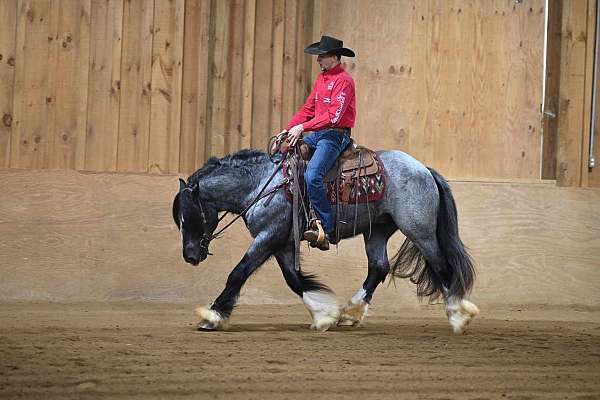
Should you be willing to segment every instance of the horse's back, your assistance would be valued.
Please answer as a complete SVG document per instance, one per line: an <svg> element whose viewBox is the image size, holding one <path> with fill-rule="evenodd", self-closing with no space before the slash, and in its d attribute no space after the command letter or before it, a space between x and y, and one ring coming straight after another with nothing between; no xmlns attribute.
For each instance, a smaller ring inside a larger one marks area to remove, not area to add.
<svg viewBox="0 0 600 400"><path fill-rule="evenodd" d="M383 206L391 212L400 212L400 208L408 212L417 212L421 213L426 211L431 212L436 208L439 201L439 196L437 186L432 175L425 165L408 154L401 151L393 150L386 150L377 152L385 167L386 183L387 187Z"/></svg>
<svg viewBox="0 0 600 400"><path fill-rule="evenodd" d="M417 182L424 180L431 183L435 184L433 177L425 165L413 157L408 154L398 150L386 150L382 151L378 151L377 153L384 165L386 172L386 176L389 182L404 182L417 180Z"/></svg>

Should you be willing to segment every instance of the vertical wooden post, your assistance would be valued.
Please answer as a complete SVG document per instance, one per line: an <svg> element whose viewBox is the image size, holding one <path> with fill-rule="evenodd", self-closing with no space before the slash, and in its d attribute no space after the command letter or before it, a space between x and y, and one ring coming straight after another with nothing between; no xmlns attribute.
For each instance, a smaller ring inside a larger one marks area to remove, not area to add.
<svg viewBox="0 0 600 400"><path fill-rule="evenodd" d="M240 136L240 148L247 148L251 147L252 137L253 107L254 71L255 39L256 13L256 0L248 0L244 2L244 43L243 66L242 95L242 120Z"/></svg>
<svg viewBox="0 0 600 400"><path fill-rule="evenodd" d="M77 5L69 1L52 2L56 8L57 22L57 32L52 53L56 58L52 66L54 70L50 72L54 86L53 90L55 94L53 122L50 127L52 134L50 142L49 167L63 169L83 169L85 164L87 103L90 50L90 28L91 0L80 0Z"/></svg>
<svg viewBox="0 0 600 400"><path fill-rule="evenodd" d="M557 183L561 186L579 186L581 182L581 165L583 157L584 101L585 86L587 23L588 1L564 0L563 7L561 56L559 102L559 113L557 151Z"/></svg>
<svg viewBox="0 0 600 400"><path fill-rule="evenodd" d="M545 108L543 118L542 173L542 179L556 179L558 119L558 108L560 80L562 11L563 0L549 1L547 11L548 15L547 42L545 88Z"/></svg>
<svg viewBox="0 0 600 400"><path fill-rule="evenodd" d="M166 2L158 0L155 4L154 19L154 35L152 55L152 80L148 170L155 173L172 172L178 172L179 168L181 120L181 102L184 36L184 14L185 0Z"/></svg>
<svg viewBox="0 0 600 400"><path fill-rule="evenodd" d="M117 151L119 124L119 113L121 86L121 59L123 20L123 0L92 0L91 11L89 85L87 103L87 131L84 169L99 171L117 171Z"/></svg>
<svg viewBox="0 0 600 400"><path fill-rule="evenodd" d="M17 20L17 1L2 1L0 4L0 168L8 168L10 164L10 155L13 115L13 98L15 71L15 56Z"/></svg>

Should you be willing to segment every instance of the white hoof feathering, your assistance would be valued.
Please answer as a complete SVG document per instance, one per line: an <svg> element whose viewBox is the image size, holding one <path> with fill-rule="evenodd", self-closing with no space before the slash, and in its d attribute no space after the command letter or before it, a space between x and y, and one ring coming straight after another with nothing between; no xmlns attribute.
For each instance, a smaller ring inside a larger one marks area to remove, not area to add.
<svg viewBox="0 0 600 400"><path fill-rule="evenodd" d="M471 321L479 312L478 307L473 303L465 299L457 300L451 299L446 302L446 312L450 324L455 334L459 334L463 333L465 329Z"/></svg>
<svg viewBox="0 0 600 400"><path fill-rule="evenodd" d="M331 327L337 325L340 315L339 307L335 298L331 293L323 291L309 291L303 293L303 301L311 314L313 321L311 328L312 329L323 332L327 330Z"/></svg>
<svg viewBox="0 0 600 400"><path fill-rule="evenodd" d="M341 316L338 325L343 326L356 326L361 324L367 315L368 309L369 304L364 300L366 293L364 289L360 288L356 294L351 298L347 304L342 310Z"/></svg>
<svg viewBox="0 0 600 400"><path fill-rule="evenodd" d="M198 324L198 328L204 330L219 330L227 328L227 319L223 318L217 311L204 307L198 307L195 311L200 318L200 322Z"/></svg>

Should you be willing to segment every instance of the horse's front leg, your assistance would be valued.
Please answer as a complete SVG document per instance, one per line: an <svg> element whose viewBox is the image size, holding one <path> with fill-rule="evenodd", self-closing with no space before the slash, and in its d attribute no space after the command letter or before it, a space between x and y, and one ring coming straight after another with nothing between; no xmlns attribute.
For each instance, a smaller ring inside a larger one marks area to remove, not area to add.
<svg viewBox="0 0 600 400"><path fill-rule="evenodd" d="M259 235L252 243L241 260L231 272L228 277L225 288L210 307L200 307L196 309L196 313L201 319L198 325L198 329L203 330L210 330L223 329L227 327L227 322L234 307L242 287L251 274L269 258L277 248L273 241L266 237Z"/></svg>
<svg viewBox="0 0 600 400"><path fill-rule="evenodd" d="M275 256L284 276L287 284L302 300L310 313L313 320L310 328L323 332L334 326L338 323L340 313L336 298L331 290L326 285L319 282L314 275L307 274L303 274L300 270L296 270L294 262L295 252L293 241L289 241L282 249L275 253Z"/></svg>

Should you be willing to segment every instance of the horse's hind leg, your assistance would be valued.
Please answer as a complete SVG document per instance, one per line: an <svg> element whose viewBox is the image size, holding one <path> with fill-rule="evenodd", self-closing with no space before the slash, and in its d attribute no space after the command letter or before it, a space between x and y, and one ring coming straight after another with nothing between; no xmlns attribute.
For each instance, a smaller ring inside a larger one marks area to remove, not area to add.
<svg viewBox="0 0 600 400"><path fill-rule="evenodd" d="M287 284L303 301L311 315L313 320L310 328L320 331L325 331L331 327L337 325L339 318L339 307L335 298L331 290L325 285L317 281L314 275L304 274L300 271L296 271L294 264L295 251L293 243L288 243L284 248L274 254L281 269Z"/></svg>
<svg viewBox="0 0 600 400"><path fill-rule="evenodd" d="M456 298L452 296L448 296L448 288L450 285L450 280L447 274L447 269L444 267L446 262L435 235L432 231L431 234L412 239L413 243L418 247L425 260L426 264L425 268L430 269L430 275L432 280L436 281L435 285L441 287L441 291L444 301L446 314L454 333L462 333L471 321L479 312L478 308L474 304L467 300L462 298Z"/></svg>
<svg viewBox="0 0 600 400"><path fill-rule="evenodd" d="M391 225L378 225L373 227L370 237L364 233L364 239L366 251L368 259L368 274L362 286L343 308L340 320L339 325L349 325L354 326L360 324L364 319L367 314L368 308L374 292L378 285L384 281L389 272L390 267L387 252L387 242L391 235L396 231L396 227Z"/></svg>

